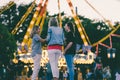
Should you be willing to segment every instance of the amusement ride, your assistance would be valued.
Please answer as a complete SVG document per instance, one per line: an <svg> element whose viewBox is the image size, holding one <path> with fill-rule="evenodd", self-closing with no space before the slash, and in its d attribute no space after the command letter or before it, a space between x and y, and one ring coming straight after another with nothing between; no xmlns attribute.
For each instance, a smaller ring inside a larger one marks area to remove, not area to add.
<svg viewBox="0 0 120 80"><path fill-rule="evenodd" d="M115 34L115 33L119 28L120 30L120 24L116 26L113 26L111 22L104 17L103 17L101 13L96 9L86 0L84 0L98 15L102 17L105 22L105 24L106 22L111 29L111 32L96 42L95 42L91 44L91 42L82 24L80 19L77 15L75 11L72 3L71 0L66 0L71 11L72 15L73 18L79 32L79 33L84 45L84 47L88 54L89 55L87 55L89 59L89 56L93 56L92 57L92 58L90 57L90 61L78 59L82 56L84 57L86 55L82 54L83 55L79 54L76 54L75 61L75 63L80 64L90 64L94 61L94 57L93 53L90 48L88 50L88 47L96 47L96 49L95 54L98 55L99 51L99 45L103 46L109 49L112 49L113 48L112 43L112 37L120 37L120 35L119 34ZM20 27L29 15L31 13L33 13L33 17L32 18L25 34L22 42L20 46L22 47L20 48L18 48L18 55L21 56L21 60L22 60L27 63L29 59L30 64L31 62L32 64L32 60L30 56L31 49L30 45L31 47L31 41L32 41L30 37L29 38L32 28L33 28L35 24L36 25L40 26L41 30L43 29L43 25L46 17L47 10L46 10L49 0L40 0L40 1L37 7L36 6L36 0L34 0L25 13L21 18L14 28L11 32L14 36L15 35ZM41 64L43 67L44 65L44 63L48 62L47 52L46 47L43 47L42 57ZM15 3L12 1L10 1L7 5L2 7L0 10L0 14L1 14L8 9L10 9ZM60 27L62 27L62 17L60 9L60 0L58 0L58 7L59 15L58 15ZM60 61L58 65L60 66L64 66L65 65L64 62L65 64L65 59L61 56L60 60L58 61ZM105 44L104 41L106 40L109 39L109 44ZM27 60L24 59L25 56L26 58L25 54L29 54L26 56L30 58ZM35 12L32 12L35 7L36 7ZM78 51L81 52L81 51L82 50Z"/></svg>

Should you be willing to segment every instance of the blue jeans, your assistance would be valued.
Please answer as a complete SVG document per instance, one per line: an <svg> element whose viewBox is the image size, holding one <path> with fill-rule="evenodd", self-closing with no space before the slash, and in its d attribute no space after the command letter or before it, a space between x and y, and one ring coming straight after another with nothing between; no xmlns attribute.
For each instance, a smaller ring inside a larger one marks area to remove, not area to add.
<svg viewBox="0 0 120 80"><path fill-rule="evenodd" d="M46 80L52 80L53 76L52 77L52 72L50 73L47 72Z"/></svg>
<svg viewBox="0 0 120 80"><path fill-rule="evenodd" d="M71 55L65 55L66 62L69 73L69 80L74 80L74 68L73 59L74 55L70 54Z"/></svg>

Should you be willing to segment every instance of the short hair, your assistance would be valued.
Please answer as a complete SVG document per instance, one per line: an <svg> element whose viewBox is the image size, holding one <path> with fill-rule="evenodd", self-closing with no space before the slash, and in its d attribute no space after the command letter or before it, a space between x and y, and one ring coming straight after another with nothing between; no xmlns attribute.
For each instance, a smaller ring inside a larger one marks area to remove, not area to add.
<svg viewBox="0 0 120 80"><path fill-rule="evenodd" d="M56 18L52 17L51 17L49 21L48 26L58 26L58 20Z"/></svg>

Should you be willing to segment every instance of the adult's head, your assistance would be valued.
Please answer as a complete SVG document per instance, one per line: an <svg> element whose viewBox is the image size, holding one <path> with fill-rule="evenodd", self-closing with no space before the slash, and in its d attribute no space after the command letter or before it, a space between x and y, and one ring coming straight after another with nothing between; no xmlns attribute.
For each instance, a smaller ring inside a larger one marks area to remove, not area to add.
<svg viewBox="0 0 120 80"><path fill-rule="evenodd" d="M39 34L40 33L40 29L39 26L34 26L31 33L30 37L32 38L34 35L35 34Z"/></svg>
<svg viewBox="0 0 120 80"><path fill-rule="evenodd" d="M52 17L51 17L48 24L49 28L50 26L57 27L58 27L58 20L56 18Z"/></svg>
<svg viewBox="0 0 120 80"><path fill-rule="evenodd" d="M66 23L65 27L64 27L66 32L67 32L71 31L74 35L75 31L75 27L73 23L71 22L67 22L69 23Z"/></svg>

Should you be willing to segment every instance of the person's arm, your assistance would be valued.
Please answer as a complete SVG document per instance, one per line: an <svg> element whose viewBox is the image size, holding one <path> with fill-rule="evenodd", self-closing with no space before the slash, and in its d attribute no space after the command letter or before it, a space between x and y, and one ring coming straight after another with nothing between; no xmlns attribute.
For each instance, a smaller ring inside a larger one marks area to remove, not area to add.
<svg viewBox="0 0 120 80"><path fill-rule="evenodd" d="M73 33L69 33L67 36L67 38L68 44L66 46L64 50L64 54L63 52L64 55L68 49L72 47L74 40L73 41L74 38L72 34Z"/></svg>
<svg viewBox="0 0 120 80"><path fill-rule="evenodd" d="M94 72L94 74L97 68L97 64L95 64Z"/></svg>
<svg viewBox="0 0 120 80"><path fill-rule="evenodd" d="M73 42L69 42L67 46L66 46L64 50L64 55L68 49L72 46Z"/></svg>
<svg viewBox="0 0 120 80"><path fill-rule="evenodd" d="M34 39L37 41L44 42L47 40L42 38L38 35L35 35Z"/></svg>
<svg viewBox="0 0 120 80"><path fill-rule="evenodd" d="M64 49L63 56L69 48L73 45L73 42L69 42L68 44Z"/></svg>
<svg viewBox="0 0 120 80"><path fill-rule="evenodd" d="M51 28L48 28L48 32L47 36L46 41L49 42L51 38L51 34L52 32Z"/></svg>
<svg viewBox="0 0 120 80"><path fill-rule="evenodd" d="M40 38L39 41L41 42L45 42L46 40L47 39Z"/></svg>

